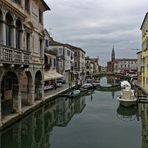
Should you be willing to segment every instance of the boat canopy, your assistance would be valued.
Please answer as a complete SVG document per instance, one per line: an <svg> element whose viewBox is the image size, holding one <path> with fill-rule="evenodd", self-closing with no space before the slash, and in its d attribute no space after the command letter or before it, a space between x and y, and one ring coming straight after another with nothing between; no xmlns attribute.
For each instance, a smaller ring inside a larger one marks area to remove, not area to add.
<svg viewBox="0 0 148 148"><path fill-rule="evenodd" d="M121 87L123 88L127 87L131 88L131 84L127 81L121 81Z"/></svg>

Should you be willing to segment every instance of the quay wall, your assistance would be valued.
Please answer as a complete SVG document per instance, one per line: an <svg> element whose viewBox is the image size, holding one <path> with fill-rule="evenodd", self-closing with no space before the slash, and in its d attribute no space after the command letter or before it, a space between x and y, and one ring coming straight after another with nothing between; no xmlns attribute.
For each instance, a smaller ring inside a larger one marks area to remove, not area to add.
<svg viewBox="0 0 148 148"><path fill-rule="evenodd" d="M33 105L25 107L24 109L23 107L21 114L16 113L11 115L9 115L4 119L2 120L2 124L0 126L0 130L3 130L7 128L16 122L20 120L37 109L38 108L39 108L44 105L50 101L54 100L59 94L67 92L71 90L71 89L75 87L74 84L70 89L69 87L63 88L63 89L56 92L52 94L46 95L44 96L44 100L36 101Z"/></svg>

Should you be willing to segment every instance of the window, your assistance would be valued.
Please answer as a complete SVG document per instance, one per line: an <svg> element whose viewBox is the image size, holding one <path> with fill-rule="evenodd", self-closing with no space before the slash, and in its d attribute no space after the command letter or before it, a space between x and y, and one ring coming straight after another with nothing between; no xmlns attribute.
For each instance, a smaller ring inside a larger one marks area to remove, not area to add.
<svg viewBox="0 0 148 148"><path fill-rule="evenodd" d="M67 50L67 56L70 56L70 52L71 51Z"/></svg>
<svg viewBox="0 0 148 148"><path fill-rule="evenodd" d="M48 41L46 38L45 43L45 47L48 47L49 46Z"/></svg>
<svg viewBox="0 0 148 148"><path fill-rule="evenodd" d="M29 14L30 10L29 0L25 0L25 9Z"/></svg>
<svg viewBox="0 0 148 148"><path fill-rule="evenodd" d="M21 30L21 23L17 18L16 25L16 48L21 48L21 33L22 35Z"/></svg>
<svg viewBox="0 0 148 148"><path fill-rule="evenodd" d="M41 23L42 25L43 21L43 13L40 9L39 12L39 23Z"/></svg>
<svg viewBox="0 0 148 148"><path fill-rule="evenodd" d="M12 16L8 13L6 15L6 45L8 46L12 46L13 30L13 25L12 27L13 21L13 20Z"/></svg>
<svg viewBox="0 0 148 148"><path fill-rule="evenodd" d="M59 48L59 56L63 55L62 54L62 48Z"/></svg>
<svg viewBox="0 0 148 148"><path fill-rule="evenodd" d="M21 4L21 0L12 0L14 3L15 1L15 3L20 5Z"/></svg>
<svg viewBox="0 0 148 148"><path fill-rule="evenodd" d="M56 59L54 57L53 62L53 66L56 67Z"/></svg>
<svg viewBox="0 0 148 148"><path fill-rule="evenodd" d="M75 62L75 67L77 67L77 62Z"/></svg>
<svg viewBox="0 0 148 148"><path fill-rule="evenodd" d="M77 52L75 52L74 54L75 58L77 56Z"/></svg>
<svg viewBox="0 0 148 148"><path fill-rule="evenodd" d="M30 33L26 33L26 50L29 51L30 51Z"/></svg>
<svg viewBox="0 0 148 148"><path fill-rule="evenodd" d="M43 43L42 39L40 39L40 55L42 58L42 43Z"/></svg>

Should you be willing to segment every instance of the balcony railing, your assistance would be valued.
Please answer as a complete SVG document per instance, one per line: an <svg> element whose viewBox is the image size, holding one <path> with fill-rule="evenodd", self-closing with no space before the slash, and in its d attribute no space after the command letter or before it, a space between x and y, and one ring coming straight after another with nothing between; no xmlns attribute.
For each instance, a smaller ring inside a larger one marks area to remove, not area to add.
<svg viewBox="0 0 148 148"><path fill-rule="evenodd" d="M0 63L13 64L20 64L29 65L30 61L30 53L26 51L20 50L13 48L2 45L0 45Z"/></svg>

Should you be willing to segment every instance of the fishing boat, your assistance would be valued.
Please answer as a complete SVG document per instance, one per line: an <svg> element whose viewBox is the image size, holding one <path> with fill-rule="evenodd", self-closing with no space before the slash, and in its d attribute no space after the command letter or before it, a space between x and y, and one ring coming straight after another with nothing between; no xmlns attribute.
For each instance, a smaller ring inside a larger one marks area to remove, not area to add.
<svg viewBox="0 0 148 148"><path fill-rule="evenodd" d="M121 88L122 88L120 96L117 97L117 99L120 103L122 105L126 107L128 107L136 104L137 102L137 97L136 97L133 89L131 89L131 85L128 81L124 81L122 82L121 83Z"/></svg>

